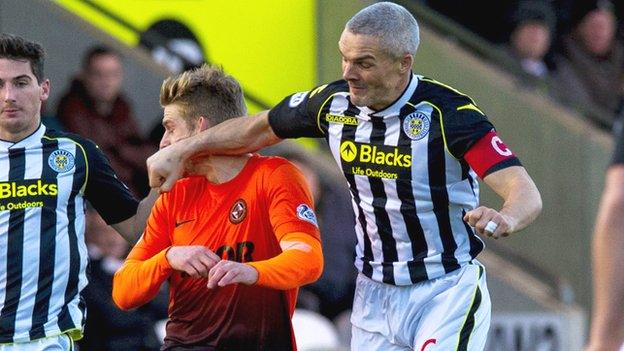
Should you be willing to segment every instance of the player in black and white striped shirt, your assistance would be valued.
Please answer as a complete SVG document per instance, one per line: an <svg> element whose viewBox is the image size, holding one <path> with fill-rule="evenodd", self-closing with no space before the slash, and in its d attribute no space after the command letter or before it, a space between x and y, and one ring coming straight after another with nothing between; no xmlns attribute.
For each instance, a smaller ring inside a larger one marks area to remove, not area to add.
<svg viewBox="0 0 624 351"><path fill-rule="evenodd" d="M85 316L85 305L79 294L87 283L86 273L87 255L84 238L85 224L85 200L89 201L106 221L132 243L136 242L144 227L149 210L155 199L155 194L138 203L116 176L108 161L95 144L76 135L48 130L40 121L41 103L49 97L50 82L43 78L44 51L41 46L18 37L2 34L0 38L0 350L70 350L74 340L81 337Z"/></svg>
<svg viewBox="0 0 624 351"><path fill-rule="evenodd" d="M353 328L352 349L398 350L421 349L432 343L440 350L478 350L484 347L490 316L490 306L483 267L474 259L483 248L483 244L473 231L497 238L521 230L534 220L542 208L540 195L532 180L513 153L506 147L485 115L469 97L437 81L413 74L411 70L419 39L417 22L405 8L391 3L377 3L362 10L348 22L339 42L344 79L309 91L291 95L272 109L251 117L228 121L148 159L151 184L167 191L181 171L181 162L192 155L248 152L279 142L282 138L321 137L326 139L335 160L347 179L351 192L356 220L355 227L358 238L356 264L361 273L358 278L352 317ZM478 176L504 199L502 210L478 206Z"/></svg>

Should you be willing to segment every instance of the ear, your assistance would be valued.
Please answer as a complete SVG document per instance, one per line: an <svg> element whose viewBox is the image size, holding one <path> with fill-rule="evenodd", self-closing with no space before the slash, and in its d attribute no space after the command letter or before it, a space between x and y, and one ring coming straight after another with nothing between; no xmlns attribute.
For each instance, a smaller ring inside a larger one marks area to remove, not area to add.
<svg viewBox="0 0 624 351"><path fill-rule="evenodd" d="M50 83L49 79L45 79L43 83L40 85L41 91L40 97L40 101L45 101L48 99L50 92Z"/></svg>
<svg viewBox="0 0 624 351"><path fill-rule="evenodd" d="M414 60L414 59L412 54L406 54L401 58L400 63L400 69L402 73L407 73L405 72L411 71Z"/></svg>
<svg viewBox="0 0 624 351"><path fill-rule="evenodd" d="M199 132L203 131L209 128L209 125L208 120L206 117L202 116L200 116L197 122L196 126L199 127Z"/></svg>

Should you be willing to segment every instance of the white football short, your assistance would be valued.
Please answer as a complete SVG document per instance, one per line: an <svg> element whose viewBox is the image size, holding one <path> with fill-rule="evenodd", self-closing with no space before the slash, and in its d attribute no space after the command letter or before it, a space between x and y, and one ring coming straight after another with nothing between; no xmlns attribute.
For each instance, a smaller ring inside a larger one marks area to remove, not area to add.
<svg viewBox="0 0 624 351"><path fill-rule="evenodd" d="M451 350L468 351L484 350L491 317L491 304L486 282L485 270L480 263L475 261L438 278L408 286L397 286L376 282L361 274L358 275L351 320L352 326L351 351L369 351L373 350L394 351L414 350L419 351L447 351Z"/></svg>
<svg viewBox="0 0 624 351"><path fill-rule="evenodd" d="M0 344L0 351L69 351L74 350L74 344L72 339L66 334L61 334L61 335L39 339L33 341L8 344Z"/></svg>

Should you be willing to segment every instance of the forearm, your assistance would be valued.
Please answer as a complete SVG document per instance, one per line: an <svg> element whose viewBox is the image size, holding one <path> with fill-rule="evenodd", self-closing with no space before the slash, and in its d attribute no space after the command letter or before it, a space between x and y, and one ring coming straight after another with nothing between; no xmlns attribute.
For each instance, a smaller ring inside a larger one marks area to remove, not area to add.
<svg viewBox="0 0 624 351"><path fill-rule="evenodd" d="M139 204L135 215L119 223L112 225L120 234L127 241L132 245L136 243L145 229L146 223L152 208L159 195L158 190L152 189L149 193Z"/></svg>
<svg viewBox="0 0 624 351"><path fill-rule="evenodd" d="M268 111L263 111L255 115L240 117L228 120L208 129L197 135L187 139L180 143L182 158L187 159L211 154L228 155L237 155L249 152L253 152L276 143L280 140L273 132L268 122Z"/></svg>
<svg viewBox="0 0 624 351"><path fill-rule="evenodd" d="M150 301L157 295L161 285L171 275L172 269L166 258L166 249L146 260L140 260L128 258L124 264L114 275L112 296L115 303L120 309L127 310L138 307Z"/></svg>
<svg viewBox="0 0 624 351"><path fill-rule="evenodd" d="M135 243L136 243L145 229L147 220L150 214L152 208L155 202L158 198L159 194L157 190L151 189L147 196L141 200L137 209L137 213L134 217L133 230L135 236Z"/></svg>
<svg viewBox="0 0 624 351"><path fill-rule="evenodd" d="M321 275L323 268L323 258L321 245L320 241L310 236L304 239L307 249L292 248L285 250L279 255L267 260L247 263L258 271L258 279L255 285L283 290L292 289L316 281ZM292 238L295 240L299 240L301 238Z"/></svg>
<svg viewBox="0 0 624 351"><path fill-rule="evenodd" d="M514 166L494 172L483 179L504 201L503 205L499 212L504 218L505 222L508 227L505 233L512 233L522 230L535 220L541 211L542 207L542 203L540 194L535 184L524 168L520 166Z"/></svg>
<svg viewBox="0 0 624 351"><path fill-rule="evenodd" d="M510 189L510 191L500 211L501 214L512 219L510 233L519 231L525 228L535 220L541 211L542 207L541 197L535 185L530 179L521 179L517 180Z"/></svg>
<svg viewBox="0 0 624 351"><path fill-rule="evenodd" d="M624 173L621 174L621 180L615 177L620 177L611 170L607 180L607 186L604 192L598 214L594 233L592 249L594 299L590 337L591 343L604 345L606 350L610 349L617 350L624 341L624 281L621 277L624 265L624 192L621 187L624 186ZM621 169L614 172L621 172Z"/></svg>

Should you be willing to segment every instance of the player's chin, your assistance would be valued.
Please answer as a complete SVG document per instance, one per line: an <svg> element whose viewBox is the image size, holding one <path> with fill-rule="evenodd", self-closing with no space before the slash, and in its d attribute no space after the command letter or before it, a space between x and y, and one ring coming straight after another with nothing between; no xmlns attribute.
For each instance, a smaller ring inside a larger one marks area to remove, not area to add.
<svg viewBox="0 0 624 351"><path fill-rule="evenodd" d="M364 107L368 105L368 100L366 96L364 95L355 94L351 93L350 96L351 103L352 103L356 106L360 107Z"/></svg>

